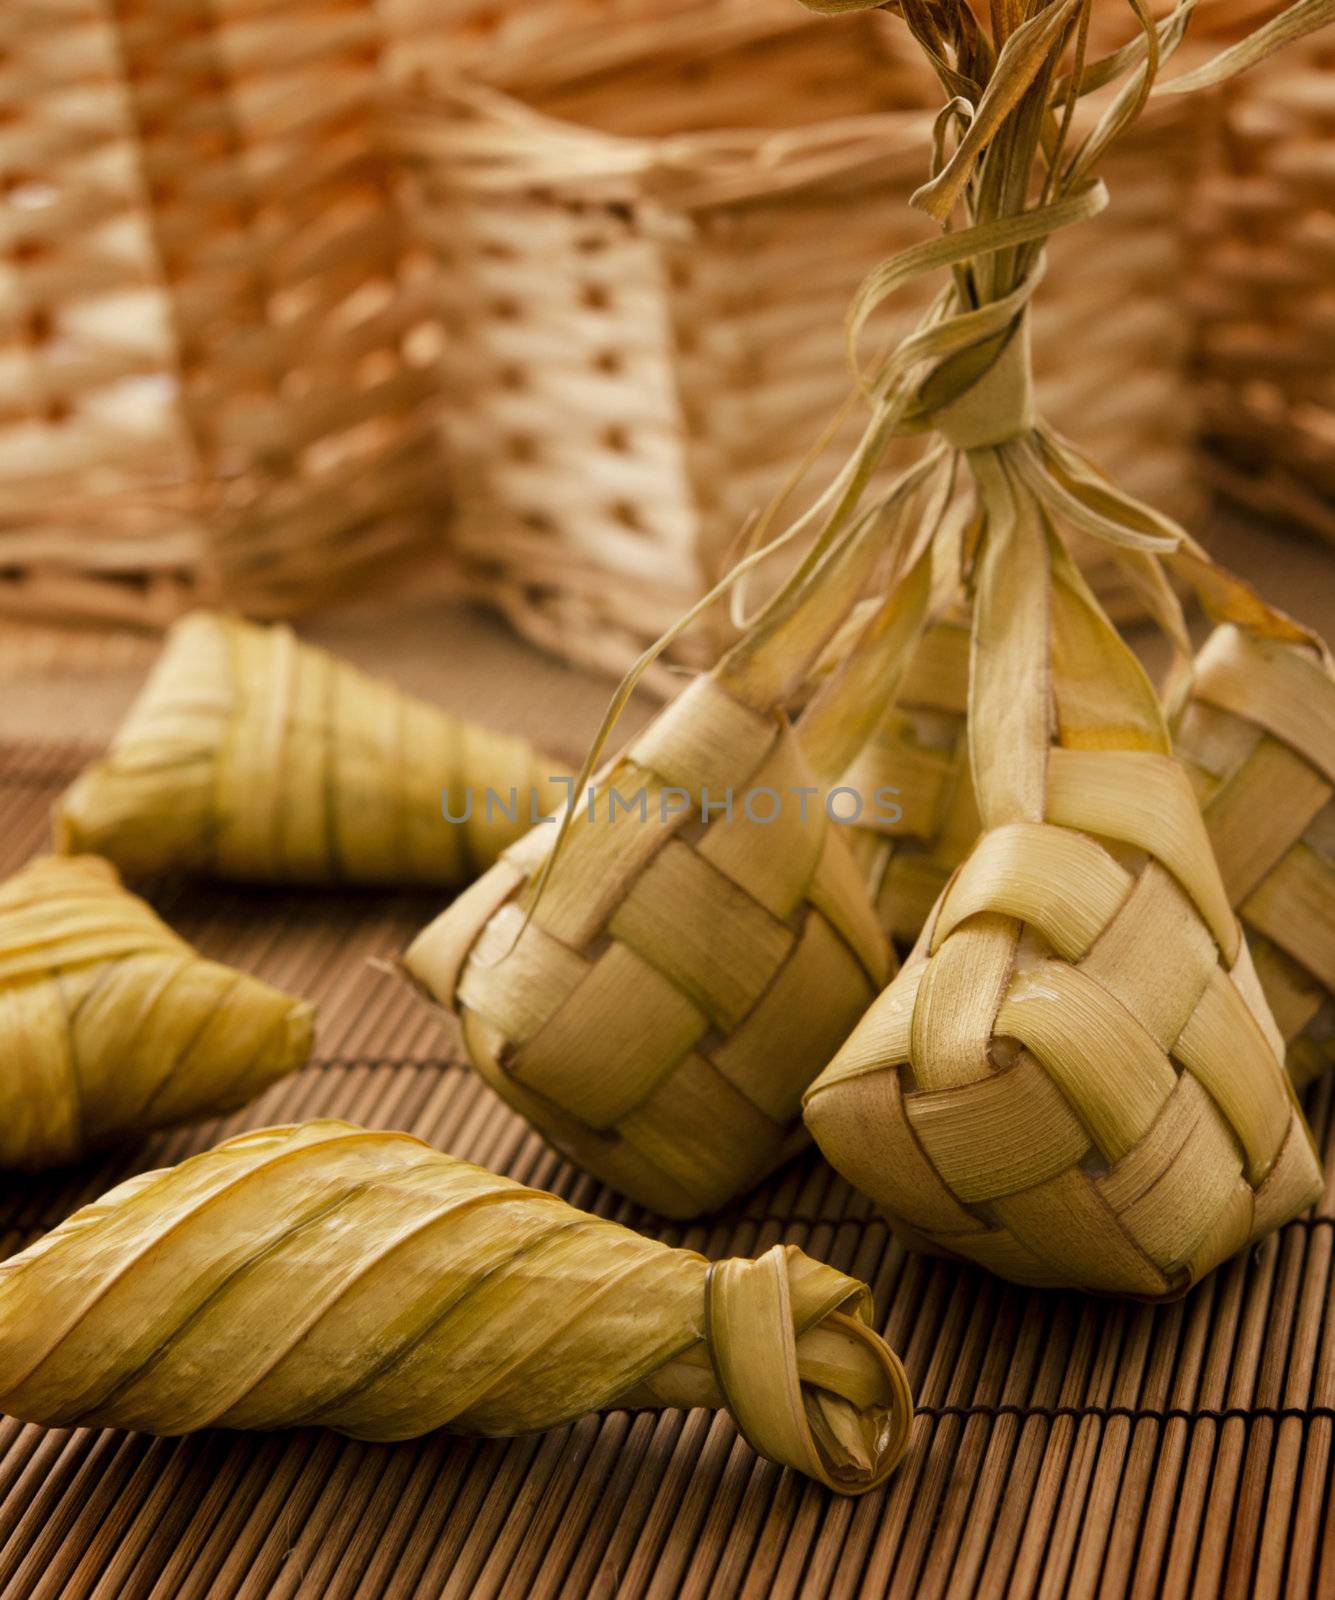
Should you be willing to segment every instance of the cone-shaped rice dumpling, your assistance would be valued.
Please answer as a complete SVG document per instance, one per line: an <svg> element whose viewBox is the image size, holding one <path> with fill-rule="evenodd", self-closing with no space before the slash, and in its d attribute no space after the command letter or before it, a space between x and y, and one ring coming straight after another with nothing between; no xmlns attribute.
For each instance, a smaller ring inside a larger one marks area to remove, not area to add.
<svg viewBox="0 0 1335 1600"><path fill-rule="evenodd" d="M726 1406L755 1450L851 1495L883 1482L905 1450L912 1405L902 1365L871 1326L867 1286L782 1244L756 1260L707 1261L431 1149L413 1136L321 1121L245 1134L173 1168L132 1177L0 1267L0 1411L51 1426L108 1425L173 1435L209 1426L259 1430L322 1424L365 1439L394 1440L442 1428L496 1436L554 1427L592 1410L615 1407Z"/></svg>
<svg viewBox="0 0 1335 1600"><path fill-rule="evenodd" d="M182 870L253 880L449 885L467 881L565 797L551 776L561 770L521 741L460 720L299 640L286 626L257 626L226 615L194 613L175 625L147 683L106 754L78 778L55 808L56 847L66 853L97 852L137 875Z"/></svg>
<svg viewBox="0 0 1335 1600"><path fill-rule="evenodd" d="M90 1149L163 1126L233 1110L306 1061L313 1034L313 1007L236 970L202 958L164 924L146 904L121 886L113 866L95 857L40 858L0 886L0 1169L34 1170L74 1162Z"/></svg>
<svg viewBox="0 0 1335 1600"><path fill-rule="evenodd" d="M1225 625L1216 630L1197 657L1192 694L1176 726L1175 744L1194 782L1229 899L1241 916L1263 990L1287 1045L1290 1075L1300 1087L1335 1062L1335 676L1318 651Z"/></svg>

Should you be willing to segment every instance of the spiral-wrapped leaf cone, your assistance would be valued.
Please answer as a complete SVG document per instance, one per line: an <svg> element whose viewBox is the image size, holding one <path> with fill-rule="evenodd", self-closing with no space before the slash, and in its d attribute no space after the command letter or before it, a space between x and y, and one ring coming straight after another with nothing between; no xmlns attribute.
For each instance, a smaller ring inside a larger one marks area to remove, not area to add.
<svg viewBox="0 0 1335 1600"><path fill-rule="evenodd" d="M154 1128L235 1109L305 1061L312 1043L314 1008L244 973L202 958L141 900L123 888L112 865L96 857L40 858L0 886L0 1169L34 1170L74 1162L89 1150Z"/></svg>
<svg viewBox="0 0 1335 1600"><path fill-rule="evenodd" d="M275 881L447 885L465 882L564 798L553 764L522 741L461 720L302 642L285 626L257 626L226 615L195 613L176 624L151 675L104 758L89 767L58 802L55 813L56 846L65 853L95 851L135 874L184 870L234 878Z"/></svg>
<svg viewBox="0 0 1335 1600"><path fill-rule="evenodd" d="M171 1435L211 1426L258 1430L322 1424L370 1440L397 1440L439 1429L498 1436L554 1427L597 1408L725 1405L754 1448L844 1493L859 1494L885 1480L904 1451L912 1407L902 1365L871 1327L867 1286L784 1245L757 1259L708 1262L435 1150L410 1135L320 1121L247 1133L178 1166L129 1179L0 1267L0 1411L44 1426L106 1425Z"/></svg>
<svg viewBox="0 0 1335 1600"><path fill-rule="evenodd" d="M577 804L565 847L535 905L534 886L558 830L540 825L430 925L405 953L405 970L428 995L459 1013L470 1058L485 1080L573 1160L636 1200L666 1215L689 1216L717 1207L754 1184L804 1143L800 1096L867 1006L887 971L887 946L839 825L830 820L797 739L782 715L755 709L706 676L673 702Z"/></svg>

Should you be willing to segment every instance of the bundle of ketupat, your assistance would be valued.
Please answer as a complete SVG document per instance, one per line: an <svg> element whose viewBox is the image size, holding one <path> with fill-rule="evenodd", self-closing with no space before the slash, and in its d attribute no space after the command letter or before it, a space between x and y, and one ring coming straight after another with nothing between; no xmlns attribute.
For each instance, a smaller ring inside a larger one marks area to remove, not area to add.
<svg viewBox="0 0 1335 1600"><path fill-rule="evenodd" d="M175 1167L130 1178L0 1267L0 1411L49 1426L108 1425L173 1435L211 1426L258 1430L322 1424L367 1440L401 1440L440 1428L496 1436L554 1427L594 1409L671 1406L727 1407L755 1450L850 1495L881 1484L904 1453L913 1409L900 1361L871 1327L867 1286L782 1244L755 1260L705 1261L432 1149L410 1135L319 1121L247 1133Z"/></svg>
<svg viewBox="0 0 1335 1600"><path fill-rule="evenodd" d="M1041 240L1105 203L1092 171L1101 153L1144 102L1195 8L1186 0L1155 26L1133 3L1139 36L1102 63L1086 60L1090 0L990 9L990 34L970 7L904 0L900 7L958 97L943 124L960 135L916 200L944 226L964 213L936 248L894 260L870 277L850 319L853 339L878 303L930 259L954 273L927 327L897 350L869 385L873 397L942 433L972 494L963 572L973 609L967 724L971 772L984 832L933 908L912 956L806 1096L806 1117L824 1151L913 1241L975 1261L1018 1281L1160 1297L1178 1294L1237 1249L1293 1217L1319 1193L1320 1165L1282 1065L1283 1044L1266 1005L1186 773L1172 753L1165 711L1133 655L1104 615L1066 550L1064 530L1077 527L1109 541L1184 659L1189 653L1179 605L1159 563L1167 559L1216 617L1284 649L1320 658L1321 644L1214 565L1183 530L1119 492L1032 411L1026 313L1042 269ZM1212 81L1335 7L1303 1L1292 16L1177 86ZM1126 76L1091 135L1066 150L1076 98Z"/></svg>
<svg viewBox="0 0 1335 1600"><path fill-rule="evenodd" d="M177 622L147 683L107 753L77 779L55 808L55 845L66 853L93 851L140 875L180 869L253 880L443 886L465 882L565 797L555 766L523 741L458 719L297 639L287 626L257 626L231 616L200 612ZM490 788L500 803L485 803Z"/></svg>
<svg viewBox="0 0 1335 1600"><path fill-rule="evenodd" d="M32 1170L71 1163L93 1148L156 1128L236 1109L275 1080L303 1065L313 1033L313 1007L240 972L200 957L140 900L122 887L111 864L93 857L39 859L0 887L0 1170Z"/></svg>
<svg viewBox="0 0 1335 1600"><path fill-rule="evenodd" d="M1273 1037L1186 778L1173 761L1160 704L1066 556L1061 527L1102 539L1180 651L1187 641L1177 600L1156 559L1166 553L1218 614L1304 646L1308 637L1212 564L1180 528L1118 492L1033 412L1027 322L1047 236L1095 215L1108 201L1093 169L1142 106L1195 8L1186 0L1156 25L1128 3L1134 38L1107 60L1087 60L1091 0L991 7L986 27L968 4L902 0L902 12L954 97L939 126L936 172L915 200L950 231L891 260L869 277L850 314L851 347L881 301L929 271L951 272L921 327L861 378L870 414L854 457L795 526L751 552L719 589L814 525L812 551L728 655L598 780L587 813L525 841L417 940L405 962L418 985L460 1013L473 1064L562 1149L631 1196L677 1216L717 1204L751 1183L795 1145L784 1124L795 1094L860 1009L872 971L865 901L848 879L843 842L831 828L748 829L750 843L710 818L706 792L835 783L894 700L919 642L963 595L975 618L968 719L982 824L1047 827L1043 846L1027 864L1063 899L1062 873L1081 870L1062 841L1099 831L1123 841L1102 855L1124 889L1143 876L1150 937L1178 892L1193 902L1187 965L1177 975L1180 1030L1206 990L1243 1032L1244 1109L1229 1104L1222 1133L1259 1204L1219 1196L1206 1241L1192 1239L1190 1276L1303 1204L1316 1164L1267 1040ZM1150 1136L1156 1110L1185 1071L1167 1013L1149 1021L1159 1059L1098 1148L1113 1162ZM951 1085L1002 1076L1004 1050L989 1049L995 1011L973 1044L915 1034ZM1181 1286L1182 1262L1150 1265L1134 1242L1098 1267L1104 1279L1154 1295ZM940 439L870 507L863 503L890 438L932 431ZM1011 1249L1013 1270L1046 1281L1083 1282L1082 1247L1059 1240L1046 1267ZM966 982L976 907L940 969L954 966L966 1033L988 996ZM646 790L654 816L616 828L602 810L627 790ZM1129 1028L1137 1010L1129 990L1149 981L1131 951L1111 989ZM1291 19L1191 80L1210 81L1282 40ZM1070 151L1076 101L1106 87L1108 107ZM829 958L790 977L814 909ZM999 973L1019 945L1018 924L989 947L984 966ZM1062 1151L1069 1156L1086 1113L1066 1107ZM1135 813L1147 791L1162 809L1157 830ZM944 1214L961 1234L984 1228L957 1206ZM1168 1120L1157 1136L1160 1174L1177 1125ZM688 795L680 816L658 803L676 785ZM805 704L794 745L782 722L793 704ZM847 641L835 670L821 672L830 640ZM872 0L830 0L816 10L858 10ZM1334 5L1302 0L1300 21ZM1227 996L1205 969L1207 944ZM786 938L755 909L789 922ZM838 859L839 906L828 888ZM1048 690L1055 661L1063 698ZM1123 1047L1115 1028L1099 1050ZM858 1122L870 1146L875 1118Z"/></svg>

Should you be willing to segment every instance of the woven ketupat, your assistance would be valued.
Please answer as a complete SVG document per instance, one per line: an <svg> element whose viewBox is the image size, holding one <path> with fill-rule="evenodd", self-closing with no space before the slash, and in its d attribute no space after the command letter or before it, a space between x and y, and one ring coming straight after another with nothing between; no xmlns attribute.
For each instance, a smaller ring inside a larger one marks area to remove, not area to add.
<svg viewBox="0 0 1335 1600"><path fill-rule="evenodd" d="M971 458L993 515L975 605L970 737L985 833L941 896L911 957L807 1095L806 1119L829 1159L917 1243L965 1257L1019 1282L1160 1297L1175 1295L1236 1250L1292 1217L1319 1192L1320 1166L1283 1066L1283 1046L1262 994L1185 772L1172 755L1154 691L1041 521L1005 515L1011 488L989 456Z"/></svg>
<svg viewBox="0 0 1335 1600"><path fill-rule="evenodd" d="M0 1267L0 1404L7 1415L52 1425L103 1424L173 1435L212 1425L254 1430L321 1424L367 1439L398 1440L443 1428L495 1436L555 1427L593 1409L667 1405L727 1407L756 1449L846 1494L864 1493L886 1478L904 1452L913 1407L900 1361L871 1328L867 1285L782 1244L755 1260L707 1261L447 1155L406 1134L317 1121L247 1133L174 1168L132 1177Z"/></svg>
<svg viewBox="0 0 1335 1600"><path fill-rule="evenodd" d="M897 945L913 945L945 883L978 837L980 823L968 767L966 728L969 661L968 617L943 620L929 628L918 643L893 708L841 780L863 798L862 825L848 831L854 855L865 874L884 928ZM877 810L864 802L883 788L895 790L894 803L900 814L895 821L876 821Z"/></svg>
<svg viewBox="0 0 1335 1600"><path fill-rule="evenodd" d="M198 1117L233 1110L306 1060L313 1034L313 1007L238 971L200 957L141 900L121 887L113 867L98 858L39 859L0 886L0 1169L32 1170L74 1162L91 1149L128 1136Z"/></svg>
<svg viewBox="0 0 1335 1600"><path fill-rule="evenodd" d="M1197 658L1193 696L1180 717L1175 742L1194 781L1228 896L1241 915L1262 987L1288 1048L1289 1073L1300 1087L1330 1065L1335 1057L1335 722L1335 679L1315 654L1225 625L1216 630Z"/></svg>
<svg viewBox="0 0 1335 1600"><path fill-rule="evenodd" d="M1335 812L1330 803L1335 759L1335 683L1312 652L1247 634L1230 625L1219 628L1195 660L1194 693L1175 728L1174 747L1191 776L1231 904L1241 914L1262 989L1288 1047L1285 1064L1299 1089L1333 1063L1335 1041ZM892 786L903 814L894 824L871 821L849 832L887 932L901 947L914 943L952 872L966 856L979 830L965 735L969 648L967 624L942 622L925 633L894 708L843 780L864 796Z"/></svg>
<svg viewBox="0 0 1335 1600"><path fill-rule="evenodd" d="M197 612L176 625L152 674L105 757L80 775L55 808L56 843L63 852L95 850L135 873L188 869L250 879L445 885L461 882L495 860L499 851L565 798L553 764L522 741L455 718L297 639L286 626L259 627L228 616Z"/></svg>
<svg viewBox="0 0 1335 1600"><path fill-rule="evenodd" d="M697 679L603 775L587 796L576 797L575 819L530 919L531 884L554 842L555 827L535 829L421 934L405 955L406 970L428 994L460 1014L470 1059L488 1082L572 1159L626 1194L666 1215L687 1216L716 1207L754 1183L806 1141L799 1114L802 1091L837 1047L884 980L888 950L839 825L829 820L795 736L781 716L759 712L724 690L713 676Z"/></svg>

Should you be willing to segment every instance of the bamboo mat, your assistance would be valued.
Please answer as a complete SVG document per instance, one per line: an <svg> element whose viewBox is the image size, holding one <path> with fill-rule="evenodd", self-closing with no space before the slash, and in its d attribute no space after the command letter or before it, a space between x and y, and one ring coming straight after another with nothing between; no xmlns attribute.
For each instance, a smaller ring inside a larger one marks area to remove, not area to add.
<svg viewBox="0 0 1335 1600"><path fill-rule="evenodd" d="M175 1160L241 1128L323 1113L411 1130L449 1150L710 1254L756 1251L783 1237L871 1281L890 1341L904 1354L920 1405L910 1456L888 1488L854 1504L756 1459L721 1416L616 1413L513 1443L440 1438L380 1447L313 1432L267 1437L215 1433L179 1440L0 1423L0 1587L26 1596L623 1595L1330 1594L1335 1583L1335 1502L1329 1492L1335 1419L1335 1318L1330 1315L1335 1196L1174 1306L1156 1309L1013 1289L976 1272L905 1255L862 1200L812 1156L791 1166L731 1214L703 1227L664 1226L611 1197L557 1158L464 1069L433 1018L366 961L398 949L431 908L422 897L188 889L176 884L154 895L161 910L205 951L315 998L323 1016L316 1060L235 1118L168 1135L65 1176L9 1182L0 1190L0 1246L8 1255L128 1172ZM0 865L6 873L43 845L47 805L87 751L11 745L0 751ZM1310 1104L1319 1136L1335 1158L1331 1086L1319 1085Z"/></svg>
<svg viewBox="0 0 1335 1600"><path fill-rule="evenodd" d="M170 883L150 887L159 910L204 951L315 999L322 1015L315 1060L237 1116L154 1139L65 1175L0 1182L0 1254L10 1254L127 1173L176 1160L243 1128L319 1114L408 1129L455 1153L707 1254L752 1253L783 1237L871 1282L887 1337L904 1356L919 1403L911 1452L887 1488L853 1503L755 1458L725 1418L699 1413L605 1414L542 1436L502 1442L440 1437L381 1447L313 1431L271 1437L211 1433L174 1441L92 1430L45 1431L0 1420L0 1596L699 1596L1335 1596L1335 1278L1335 1183L1317 1208L1173 1306L1156 1308L1018 1290L970 1270L905 1254L868 1206L813 1155L793 1163L732 1213L700 1226L665 1225L608 1194L551 1153L462 1066L451 1038L406 990L368 964L398 951L437 906L432 896L239 890ZM8 719L0 749L0 875L44 847L50 801L97 746L91 739L58 745L16 736ZM580 737L602 694L548 675L535 689L532 663L488 645L485 628L473 642L488 666L479 694L499 720L539 733L562 703ZM45 664L93 722L123 701L140 666L110 661L83 677L66 655ZM1324 1082L1308 1098L1316 1135L1335 1170L1335 1096ZM448 675L433 687L450 703L464 679Z"/></svg>

